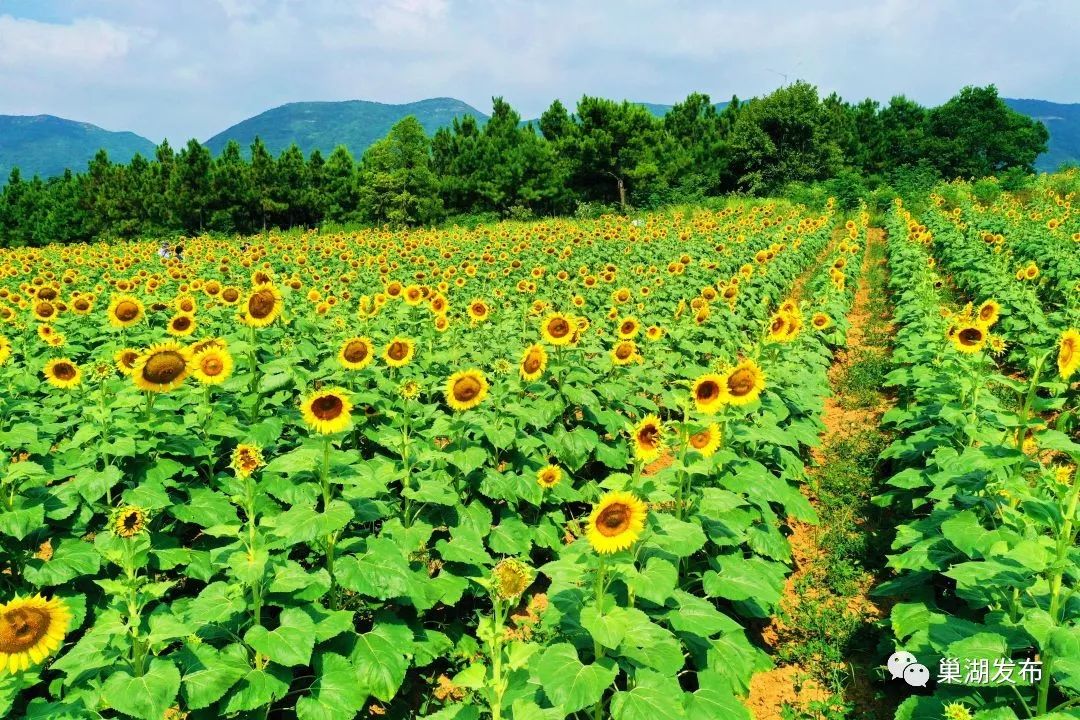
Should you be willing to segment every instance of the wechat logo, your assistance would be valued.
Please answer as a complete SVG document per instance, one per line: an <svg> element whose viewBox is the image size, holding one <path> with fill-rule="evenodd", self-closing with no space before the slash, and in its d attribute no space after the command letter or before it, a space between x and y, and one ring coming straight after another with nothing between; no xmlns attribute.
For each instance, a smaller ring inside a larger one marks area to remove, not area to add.
<svg viewBox="0 0 1080 720"><path fill-rule="evenodd" d="M897 651L890 656L886 664L893 679L902 679L911 687L925 687L929 681L930 671L925 665L921 664L913 654L905 651Z"/></svg>

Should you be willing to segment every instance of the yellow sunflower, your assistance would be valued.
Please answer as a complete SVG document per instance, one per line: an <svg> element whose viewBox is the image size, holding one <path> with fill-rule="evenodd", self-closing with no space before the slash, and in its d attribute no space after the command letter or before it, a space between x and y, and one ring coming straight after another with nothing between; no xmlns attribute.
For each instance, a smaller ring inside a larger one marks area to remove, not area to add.
<svg viewBox="0 0 1080 720"><path fill-rule="evenodd" d="M765 386L765 377L758 365L751 359L746 359L727 372L723 379L722 390L725 400L732 405L739 406L748 404L758 399Z"/></svg>
<svg viewBox="0 0 1080 720"><path fill-rule="evenodd" d="M635 343L631 340L622 340L610 352L613 364L619 366L627 365L633 363L637 358L637 348Z"/></svg>
<svg viewBox="0 0 1080 720"><path fill-rule="evenodd" d="M454 373L447 381L444 392L447 403L456 411L464 411L475 407L482 402L488 392L488 384L483 374L477 369L470 369Z"/></svg>
<svg viewBox="0 0 1080 720"><path fill-rule="evenodd" d="M120 349L114 356L114 361L119 371L126 376L131 376L134 370L135 364L140 354L138 350L129 347Z"/></svg>
<svg viewBox="0 0 1080 720"><path fill-rule="evenodd" d="M659 417L653 414L648 414L633 428L632 435L635 457L644 462L648 463L658 458L665 447L664 429Z"/></svg>
<svg viewBox="0 0 1080 720"><path fill-rule="evenodd" d="M692 386L692 394L698 411L710 414L714 413L724 405L724 386L725 378L719 374L708 373L695 380Z"/></svg>
<svg viewBox="0 0 1080 720"><path fill-rule="evenodd" d="M628 316L620 321L617 332L619 338L625 340L633 339L637 334L640 328L640 324L636 317Z"/></svg>
<svg viewBox="0 0 1080 720"><path fill-rule="evenodd" d="M366 337L352 337L343 342L338 352L338 361L341 366L350 370L359 370L364 368L373 361L375 352L373 343Z"/></svg>
<svg viewBox="0 0 1080 720"><path fill-rule="evenodd" d="M230 465L239 477L244 478L250 477L253 472L265 464L264 458L261 449L258 445L248 444L240 444L233 451Z"/></svg>
<svg viewBox="0 0 1080 720"><path fill-rule="evenodd" d="M125 328L133 326L145 316L145 308L141 301L133 296L125 294L113 297L108 308L109 325L115 328Z"/></svg>
<svg viewBox="0 0 1080 720"><path fill-rule="evenodd" d="M196 321L193 315L181 313L172 317L169 321L167 328L167 333L175 337L187 337L194 333L196 326Z"/></svg>
<svg viewBox="0 0 1080 720"><path fill-rule="evenodd" d="M811 325L818 330L825 330L832 326L832 320L827 314L820 312L813 314L811 321Z"/></svg>
<svg viewBox="0 0 1080 720"><path fill-rule="evenodd" d="M977 312L977 319L979 323L988 328L994 325L999 318L1000 306L995 300L989 299L980 306Z"/></svg>
<svg viewBox="0 0 1080 720"><path fill-rule="evenodd" d="M664 333L662 328L654 325L647 328L645 335L649 341L658 341L663 337Z"/></svg>
<svg viewBox="0 0 1080 720"><path fill-rule="evenodd" d="M0 366L5 364L11 356L12 353L10 341L4 336L0 334Z"/></svg>
<svg viewBox="0 0 1080 720"><path fill-rule="evenodd" d="M383 354L383 358L390 367L398 368L406 365L413 359L415 352L415 343L412 339L401 337L395 337L390 342L385 349Z"/></svg>
<svg viewBox="0 0 1080 720"><path fill-rule="evenodd" d="M60 647L71 620L71 612L63 601L56 597L46 600L39 595L23 598L16 596L9 602L0 606L0 669L13 673L26 670L33 664L40 663Z"/></svg>
<svg viewBox="0 0 1080 720"><path fill-rule="evenodd" d="M276 287L269 283L263 283L255 286L249 294L244 304L244 310L242 314L242 322L250 327L261 328L269 326L279 317L283 309L282 295Z"/></svg>
<svg viewBox="0 0 1080 720"><path fill-rule="evenodd" d="M1060 375L1063 380L1068 380L1080 366L1080 331L1071 328L1062 333L1059 343L1057 362Z"/></svg>
<svg viewBox="0 0 1080 720"><path fill-rule="evenodd" d="M614 491L605 494L594 508L588 520L586 538L596 552L602 554L609 554L631 547L641 535L644 529L648 505L629 492Z"/></svg>
<svg viewBox="0 0 1080 720"><path fill-rule="evenodd" d="M474 299L468 304L467 312L472 322L477 324L487 319L490 313L490 307L483 299Z"/></svg>
<svg viewBox="0 0 1080 720"><path fill-rule="evenodd" d="M801 318L797 315L791 313L781 312L777 312L771 317L767 338L768 342L783 343L790 342L796 338L801 327Z"/></svg>
<svg viewBox="0 0 1080 720"><path fill-rule="evenodd" d="M188 375L188 351L176 342L170 341L152 346L138 357L131 375L136 387L149 392L168 392L180 386Z"/></svg>
<svg viewBox="0 0 1080 720"><path fill-rule="evenodd" d="M712 456L719 447L721 440L720 428L715 422L704 429L698 432L690 434L688 439L689 445L696 452L707 458Z"/></svg>
<svg viewBox="0 0 1080 720"><path fill-rule="evenodd" d="M539 469L536 476L538 484L546 490L555 487L561 481L563 473L562 469L555 465L548 465Z"/></svg>
<svg viewBox="0 0 1080 720"><path fill-rule="evenodd" d="M987 333L985 328L978 323L969 323L959 326L954 326L950 339L957 350L963 353L969 354L973 354L982 350L987 340Z"/></svg>
<svg viewBox="0 0 1080 720"><path fill-rule="evenodd" d="M115 512L112 522L112 530L118 536L124 538L131 538L145 530L149 512L138 506L130 505L121 508Z"/></svg>
<svg viewBox="0 0 1080 720"><path fill-rule="evenodd" d="M521 359L519 371L522 378L527 381L532 381L537 379L542 376L546 368L548 359L547 353L542 344L535 344L527 348Z"/></svg>
<svg viewBox="0 0 1080 720"><path fill-rule="evenodd" d="M324 434L333 434L346 428L349 424L353 406L345 390L341 388L328 388L312 392L301 404L301 413L306 424L315 431Z"/></svg>
<svg viewBox="0 0 1080 720"><path fill-rule="evenodd" d="M51 302L47 300L39 300L34 304L33 313L35 319L42 322L50 322L56 320L59 312L56 306Z"/></svg>
<svg viewBox="0 0 1080 720"><path fill-rule="evenodd" d="M544 318L541 327L541 333L544 340L550 344L557 346L565 346L571 344L573 341L576 324L570 317L561 313L553 313Z"/></svg>
<svg viewBox="0 0 1080 720"><path fill-rule="evenodd" d="M216 346L208 346L196 352L191 358L189 362L191 372L199 382L205 385L215 385L223 383L232 373L234 366L234 362L231 355L225 348Z"/></svg>
<svg viewBox="0 0 1080 720"><path fill-rule="evenodd" d="M68 389L80 385L82 373L78 366L67 358L52 359L45 365L43 372L50 385L60 389Z"/></svg>

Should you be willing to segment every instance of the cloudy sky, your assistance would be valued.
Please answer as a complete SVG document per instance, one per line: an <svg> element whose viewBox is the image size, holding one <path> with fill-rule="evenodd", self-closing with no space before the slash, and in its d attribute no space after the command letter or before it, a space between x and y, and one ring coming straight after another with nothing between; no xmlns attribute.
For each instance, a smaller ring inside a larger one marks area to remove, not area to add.
<svg viewBox="0 0 1080 720"><path fill-rule="evenodd" d="M535 117L556 97L571 104L583 94L671 104L695 89L720 99L752 96L799 77L850 99L886 99L901 92L928 105L942 102L965 84L996 84L1003 95L1080 103L1080 75L1073 47L1080 30L1076 0L802 0L534 0L185 0L141 2L134 0L0 0L0 114L50 114L90 122L112 130L133 130L153 140L205 139L244 118L289 101L363 99L394 103L438 96L454 96L488 112L492 95L502 95L527 117Z"/></svg>

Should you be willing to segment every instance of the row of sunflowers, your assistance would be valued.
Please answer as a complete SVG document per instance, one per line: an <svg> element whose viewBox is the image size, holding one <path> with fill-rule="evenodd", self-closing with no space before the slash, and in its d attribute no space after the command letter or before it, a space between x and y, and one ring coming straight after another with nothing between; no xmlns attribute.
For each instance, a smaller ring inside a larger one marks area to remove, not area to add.
<svg viewBox="0 0 1080 720"><path fill-rule="evenodd" d="M587 712L596 717L749 717L738 699L769 660L746 630L773 612L792 558L783 529L788 516L812 522L815 511L799 491L807 448L816 443L832 348L842 343L853 286L846 266L858 260L866 218L840 225L832 205L819 213L781 202L732 202L721 210L584 221L551 221L460 229L188 239L183 260L159 257L150 241L0 251L0 441L8 460L2 476L0 655L0 713L21 717L250 717L351 718L359 712L394 718L561 718Z"/></svg>

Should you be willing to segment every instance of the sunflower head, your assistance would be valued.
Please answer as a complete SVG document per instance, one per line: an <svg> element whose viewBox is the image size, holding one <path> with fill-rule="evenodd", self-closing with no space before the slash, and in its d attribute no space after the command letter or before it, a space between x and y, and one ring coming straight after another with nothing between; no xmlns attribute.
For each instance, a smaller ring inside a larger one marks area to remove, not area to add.
<svg viewBox="0 0 1080 720"><path fill-rule="evenodd" d="M341 388L330 388L316 391L310 394L301 404L301 410L304 421L312 429L322 434L332 434L343 430L348 426L351 416L352 404L346 391Z"/></svg>
<svg viewBox="0 0 1080 720"><path fill-rule="evenodd" d="M985 328L981 324L969 322L958 326L953 326L953 332L950 338L955 348L962 353L971 354L976 353L982 350L987 340L987 333Z"/></svg>
<svg viewBox="0 0 1080 720"><path fill-rule="evenodd" d="M519 370L522 378L527 381L532 381L538 379L543 373L546 368L548 358L547 353L542 344L535 344L526 349L522 357Z"/></svg>
<svg viewBox="0 0 1080 720"><path fill-rule="evenodd" d="M183 313L179 313L170 319L167 328L167 333L175 337L187 337L194 333L196 326L196 321L193 315Z"/></svg>
<svg viewBox="0 0 1080 720"><path fill-rule="evenodd" d="M495 565L492 571L492 587L496 595L503 600L513 600L521 596L532 582L534 578L534 573L530 567L516 558L506 558Z"/></svg>
<svg viewBox="0 0 1080 720"><path fill-rule="evenodd" d="M1080 331L1071 328L1063 332L1059 341L1057 363L1060 375L1063 380L1069 380L1080 365Z"/></svg>
<svg viewBox="0 0 1080 720"><path fill-rule="evenodd" d="M82 372L76 364L67 358L52 359L45 365L43 372L50 385L60 389L69 389L77 386L81 383Z"/></svg>
<svg viewBox="0 0 1080 720"><path fill-rule="evenodd" d="M691 449L705 457L709 457L713 455L719 447L721 440L721 433L718 425L714 423L701 430L689 434L687 440L688 444Z"/></svg>
<svg viewBox="0 0 1080 720"><path fill-rule="evenodd" d="M659 457L666 445L664 434L664 428L658 416L649 413L632 429L632 437L635 457L644 462L648 463Z"/></svg>
<svg viewBox="0 0 1080 720"><path fill-rule="evenodd" d="M724 394L724 377L714 373L708 373L695 380L691 390L697 411L712 414L722 407L725 401Z"/></svg>
<svg viewBox="0 0 1080 720"><path fill-rule="evenodd" d="M480 370L474 368L454 373L447 381L444 392L447 403L456 411L464 411L478 406L486 396L488 389L488 383Z"/></svg>
<svg viewBox="0 0 1080 720"><path fill-rule="evenodd" d="M576 323L570 317L560 313L547 315L542 322L541 331L543 339L551 345L562 346L571 344L574 339Z"/></svg>
<svg viewBox="0 0 1080 720"><path fill-rule="evenodd" d="M271 282L264 282L255 286L247 297L243 305L243 311L241 316L243 323L251 327L262 328L269 326L280 316L283 309L282 294Z"/></svg>
<svg viewBox="0 0 1080 720"><path fill-rule="evenodd" d="M4 365L11 356L11 345L9 340L4 336L0 334L0 366Z"/></svg>
<svg viewBox="0 0 1080 720"><path fill-rule="evenodd" d="M741 362L725 374L723 381L722 388L726 401L732 405L738 406L748 404L758 399L765 386L765 377L759 366L751 358Z"/></svg>
<svg viewBox="0 0 1080 720"><path fill-rule="evenodd" d="M813 314L811 321L811 325L818 330L825 330L832 326L832 320L827 314L820 312Z"/></svg>
<svg viewBox="0 0 1080 720"><path fill-rule="evenodd" d="M133 326L145 316L145 308L141 301L133 296L127 294L113 297L108 308L108 317L110 325L115 328L125 328Z"/></svg>
<svg viewBox="0 0 1080 720"><path fill-rule="evenodd" d="M563 473L561 468L555 465L548 465L537 470L537 483L545 490L553 488L561 481Z"/></svg>
<svg viewBox="0 0 1080 720"><path fill-rule="evenodd" d="M631 340L623 340L618 342L611 352L611 356L613 364L619 366L631 364L638 358L636 344Z"/></svg>
<svg viewBox="0 0 1080 720"><path fill-rule="evenodd" d="M152 346L138 357L131 375L136 386L148 392L168 392L180 386L189 372L189 354L187 349L175 342L170 341Z"/></svg>
<svg viewBox="0 0 1080 720"><path fill-rule="evenodd" d="M374 358L374 345L368 337L352 337L343 342L338 353L338 361L341 366L350 370L361 370L371 363Z"/></svg>
<svg viewBox="0 0 1080 720"><path fill-rule="evenodd" d="M234 365L232 356L224 347L210 346L200 350L193 355L189 362L191 372L199 382L205 385L214 385L221 384L231 375Z"/></svg>
<svg viewBox="0 0 1080 720"><path fill-rule="evenodd" d="M135 364L140 354L138 350L129 347L120 349L114 356L114 360L117 368L124 376L131 376L134 370Z"/></svg>
<svg viewBox="0 0 1080 720"><path fill-rule="evenodd" d="M236 474L242 478L248 478L259 468L265 464L261 448L257 445L251 444L240 444L233 451L230 465Z"/></svg>
<svg viewBox="0 0 1080 720"><path fill-rule="evenodd" d="M71 620L71 612L63 601L56 597L46 600L39 595L24 598L17 596L7 603L0 605L0 669L13 673L27 670L31 665L41 662L60 647Z"/></svg>
<svg viewBox="0 0 1080 720"><path fill-rule="evenodd" d="M995 300L991 299L983 303L978 309L976 316L977 320L985 327L989 328L995 324L999 318L1000 306Z"/></svg>
<svg viewBox="0 0 1080 720"><path fill-rule="evenodd" d="M140 506L129 505L119 508L113 515L111 526L113 533L119 537L126 538L131 538L145 530L148 517L148 511Z"/></svg>
<svg viewBox="0 0 1080 720"><path fill-rule="evenodd" d="M412 339L401 337L394 337L384 350L383 357L388 366L396 368L402 367L408 364L412 359L415 353L415 343Z"/></svg>
<svg viewBox="0 0 1080 720"><path fill-rule="evenodd" d="M629 548L640 536L644 529L647 512L647 505L631 493L617 491L606 493L594 508L588 520L586 535L588 541L597 553L608 554Z"/></svg>

